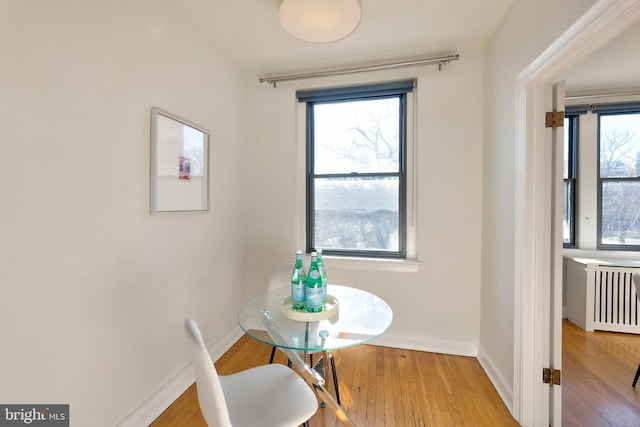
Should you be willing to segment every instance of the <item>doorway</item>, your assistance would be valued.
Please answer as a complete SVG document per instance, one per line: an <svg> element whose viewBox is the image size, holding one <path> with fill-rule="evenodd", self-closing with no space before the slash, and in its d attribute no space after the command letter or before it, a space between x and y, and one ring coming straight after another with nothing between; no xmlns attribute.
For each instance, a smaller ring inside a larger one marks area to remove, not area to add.
<svg viewBox="0 0 640 427"><path fill-rule="evenodd" d="M640 357L631 355L636 353L637 345L632 335L603 332L586 332L564 319L563 326L563 395L562 419L565 425L584 425L586 420L599 420L597 425L611 425L606 419L616 414L628 425L640 425L640 417L636 390L630 386ZM580 60L560 76L566 81L568 102L577 105L635 102L640 101L640 65L635 62L638 43L640 39L640 23L635 23L594 53ZM578 163L578 170L582 175L578 181L579 189L576 223L578 232L576 239L582 249L571 249L565 252L567 256L582 258L599 258L599 254L593 254L598 242L597 211L597 137L599 131L595 114L581 114L578 120L581 158L586 164ZM618 253L614 255L626 260L630 254Z"/></svg>
<svg viewBox="0 0 640 427"><path fill-rule="evenodd" d="M550 391L538 379L543 364L553 362L552 349L561 347L560 335L553 337L552 330L550 299L554 289L549 289L550 268L554 261L548 253L551 242L562 237L553 234L545 216L551 200L551 193L544 173L551 168L549 156L545 156L544 148L548 138L544 132L530 132L541 122L540 115L547 108L550 97L550 84L564 71L581 59L591 54L635 23L640 18L640 4L635 2L609 1L600 1L544 52L539 58L520 74L518 82L517 116L519 124L517 130L517 150L523 158L532 158L530 166L517 171L517 191L522 191L522 196L516 199L517 212L522 213L515 223L521 235L516 246L516 278L523 278L520 301L516 301L516 316L519 320L515 343L516 360L518 360L515 386L516 400L523 406L516 409L524 425L560 425L560 411L553 411L560 401L557 397L550 403ZM533 310L525 310L522 302L528 298L536 304ZM521 357L527 352L541 357ZM530 200L545 201L531 204ZM533 207L533 212L527 211L527 207Z"/></svg>

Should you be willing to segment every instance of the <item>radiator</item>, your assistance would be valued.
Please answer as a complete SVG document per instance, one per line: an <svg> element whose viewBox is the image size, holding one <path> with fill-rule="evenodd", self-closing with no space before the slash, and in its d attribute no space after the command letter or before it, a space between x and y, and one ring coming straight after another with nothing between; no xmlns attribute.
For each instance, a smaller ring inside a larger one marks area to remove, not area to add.
<svg viewBox="0 0 640 427"><path fill-rule="evenodd" d="M567 278L567 316L569 320L588 331L595 330L634 333L640 334L640 306L632 280L633 274L640 273L640 267L615 265L611 263L591 262L583 262L572 260L574 264L568 263L566 270Z"/></svg>

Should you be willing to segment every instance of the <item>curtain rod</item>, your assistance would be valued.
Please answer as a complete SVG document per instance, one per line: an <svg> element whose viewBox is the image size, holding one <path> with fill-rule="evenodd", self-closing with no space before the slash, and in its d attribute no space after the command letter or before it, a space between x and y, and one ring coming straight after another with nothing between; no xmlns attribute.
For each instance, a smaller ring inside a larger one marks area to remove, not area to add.
<svg viewBox="0 0 640 427"><path fill-rule="evenodd" d="M583 95L565 96L565 100L570 100L589 99L606 97L623 96L636 96L640 95L640 91L630 91L628 92L611 93L601 94Z"/></svg>
<svg viewBox="0 0 640 427"><path fill-rule="evenodd" d="M314 78L341 75L364 72L384 70L419 65L438 65L439 71L445 65L452 61L459 60L459 54L454 54L432 58L419 59L402 62L396 62L367 66L333 69L321 71L297 74L269 76L259 77L260 83L267 83L272 84L274 88L278 82L307 79Z"/></svg>

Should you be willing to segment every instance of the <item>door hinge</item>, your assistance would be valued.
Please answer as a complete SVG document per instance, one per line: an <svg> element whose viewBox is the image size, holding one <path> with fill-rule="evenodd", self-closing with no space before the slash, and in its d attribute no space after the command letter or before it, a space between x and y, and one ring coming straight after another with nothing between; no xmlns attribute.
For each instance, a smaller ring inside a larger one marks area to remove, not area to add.
<svg viewBox="0 0 640 427"><path fill-rule="evenodd" d="M545 124L546 128L554 128L563 127L564 123L564 111L553 111L551 112L546 112L545 119Z"/></svg>
<svg viewBox="0 0 640 427"><path fill-rule="evenodd" d="M542 376L544 384L550 384L550 386L557 385L561 385L561 370L550 368L543 368L543 374Z"/></svg>

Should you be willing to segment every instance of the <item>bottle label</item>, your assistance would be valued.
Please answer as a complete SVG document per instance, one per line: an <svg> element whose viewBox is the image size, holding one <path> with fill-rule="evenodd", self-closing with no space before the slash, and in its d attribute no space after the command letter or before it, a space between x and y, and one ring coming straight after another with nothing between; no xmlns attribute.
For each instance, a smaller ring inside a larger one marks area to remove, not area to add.
<svg viewBox="0 0 640 427"><path fill-rule="evenodd" d="M291 294L291 298L292 302L296 303L300 303L305 302L305 287L304 283L300 282L296 283L292 283Z"/></svg>
<svg viewBox="0 0 640 427"><path fill-rule="evenodd" d="M313 288L307 287L306 292L306 304L308 308L321 308L323 304L323 292L321 287Z"/></svg>

